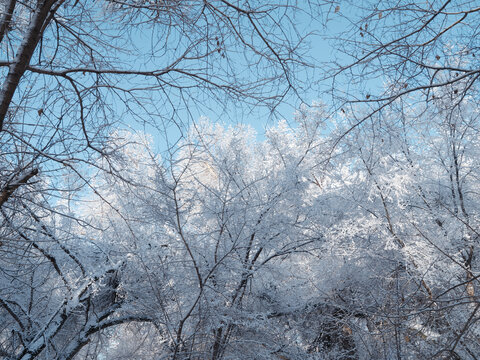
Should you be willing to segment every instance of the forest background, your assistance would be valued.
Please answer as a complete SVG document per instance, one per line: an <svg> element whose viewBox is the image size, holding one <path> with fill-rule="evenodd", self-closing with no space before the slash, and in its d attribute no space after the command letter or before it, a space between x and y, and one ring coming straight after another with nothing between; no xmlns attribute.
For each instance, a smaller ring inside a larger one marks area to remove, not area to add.
<svg viewBox="0 0 480 360"><path fill-rule="evenodd" d="M480 7L476 1L367 1L143 0L1 0L0 5L0 358L13 359L480 359L479 244L480 132L478 101Z"/></svg>

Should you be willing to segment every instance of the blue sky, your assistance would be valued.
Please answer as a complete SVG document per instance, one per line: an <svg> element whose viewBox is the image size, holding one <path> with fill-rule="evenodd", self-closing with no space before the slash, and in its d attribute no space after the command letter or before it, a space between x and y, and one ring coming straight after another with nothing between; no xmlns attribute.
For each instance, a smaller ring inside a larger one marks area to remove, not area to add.
<svg viewBox="0 0 480 360"><path fill-rule="evenodd" d="M302 99L298 98L292 91L278 107L276 116L272 117L269 109L265 107L256 107L246 114L241 104L223 109L223 104L210 100L207 104L212 110L198 109L193 106L189 109L190 114L181 109L178 114L180 118L190 117L194 120L204 116L215 122L227 125L238 123L248 124L255 129L260 140L265 129L273 125L280 119L286 119L289 123L293 118L295 110L299 107L302 101L309 104L315 101L329 101L321 92L322 87L317 83L319 78L324 76L321 64L331 61L337 56L331 42L327 37L334 37L335 33L343 31L347 25L346 21L338 14L331 12L330 19L325 26L315 19L310 19L306 13L297 17L297 25L301 32L313 32L306 40L307 60L318 68L312 69L307 69L297 74L303 82L312 86L308 89L299 93ZM156 150L161 151L165 150L164 134L150 126L145 126L132 122L127 125L139 131L144 131L153 135ZM167 136L171 139L178 138L179 132L174 125L167 130ZM149 46L149 36L142 36L138 38L145 42L145 49ZM325 84L323 88L329 85Z"/></svg>

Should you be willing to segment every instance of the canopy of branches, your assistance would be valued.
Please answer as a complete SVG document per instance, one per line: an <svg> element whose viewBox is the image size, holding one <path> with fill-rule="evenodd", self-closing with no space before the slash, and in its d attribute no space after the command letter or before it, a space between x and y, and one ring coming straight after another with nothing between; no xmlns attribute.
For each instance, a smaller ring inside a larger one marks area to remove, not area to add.
<svg viewBox="0 0 480 360"><path fill-rule="evenodd" d="M297 1L81 0L3 0L0 9L0 358L9 360L152 359L480 359L480 193L480 115L478 101L480 7L475 1ZM271 120L261 133L248 124L224 120L264 107L275 118L287 102L298 108L290 120ZM332 39L332 60L320 65L308 48L321 32Z"/></svg>

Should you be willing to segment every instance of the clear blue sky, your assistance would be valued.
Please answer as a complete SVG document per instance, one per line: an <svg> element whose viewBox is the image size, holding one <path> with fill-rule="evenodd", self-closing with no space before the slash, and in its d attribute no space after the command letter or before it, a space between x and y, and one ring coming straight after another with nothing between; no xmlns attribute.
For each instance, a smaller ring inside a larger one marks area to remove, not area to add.
<svg viewBox="0 0 480 360"><path fill-rule="evenodd" d="M316 69L309 69L298 74L303 82L313 86L309 89L300 92L301 100L292 92L277 109L280 116L290 122L293 118L293 114L303 100L306 104L310 104L314 101L328 101L328 97L322 94L322 87L316 82L325 75L325 68L320 64L331 61L340 54L335 53L332 43L327 38L334 37L336 33L342 32L349 25L340 14L349 9L341 9L341 13L330 12L329 20L325 25L316 19L312 20L306 13L296 18L299 31L306 33L312 31L312 35L305 40L308 45L307 60L314 65ZM211 100L206 104L212 110L199 109L194 106L189 108L190 115L186 110L179 110L178 114L180 118L190 118L196 120L204 116L215 122L227 125L237 123L243 123L252 126L257 132L260 139L266 127L273 125L280 118L271 118L270 110L264 107L257 107L248 113L243 113L244 109L241 104L224 109L224 105ZM136 123L132 122L127 124L136 130L149 132L154 138L156 150L165 150L164 134L148 125L144 127ZM177 138L181 133L173 126L168 129L167 135L171 141ZM139 41L145 42L145 48L148 48L149 36L139 36ZM325 84L324 88L330 84Z"/></svg>

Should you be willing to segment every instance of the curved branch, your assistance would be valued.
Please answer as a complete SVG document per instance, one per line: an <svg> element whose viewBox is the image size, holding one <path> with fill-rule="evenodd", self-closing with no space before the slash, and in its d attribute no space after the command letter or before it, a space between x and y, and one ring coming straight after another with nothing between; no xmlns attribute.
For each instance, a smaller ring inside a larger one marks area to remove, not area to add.
<svg viewBox="0 0 480 360"><path fill-rule="evenodd" d="M15 190L16 190L22 185L27 184L30 179L34 176L38 174L39 171L38 168L34 168L25 174L15 181L6 185L4 189L0 192L0 209L7 200L11 197Z"/></svg>

